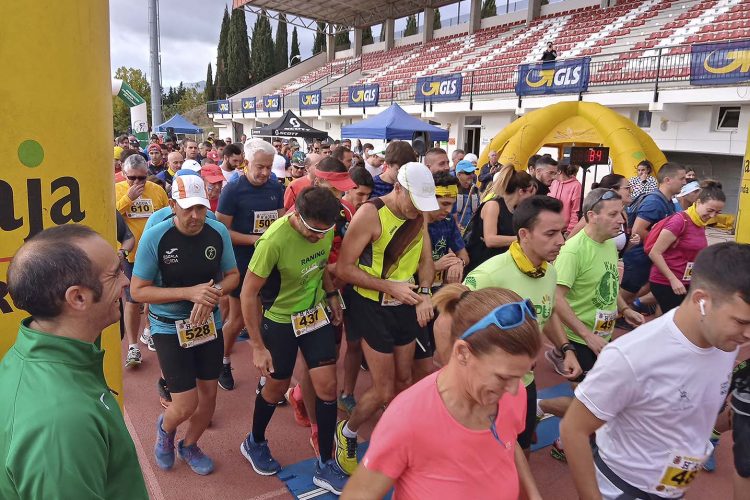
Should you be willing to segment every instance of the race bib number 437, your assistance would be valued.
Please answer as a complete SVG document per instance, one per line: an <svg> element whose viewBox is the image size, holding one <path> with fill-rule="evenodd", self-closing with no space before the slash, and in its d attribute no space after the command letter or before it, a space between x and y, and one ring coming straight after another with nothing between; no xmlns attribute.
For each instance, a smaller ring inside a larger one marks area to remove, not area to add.
<svg viewBox="0 0 750 500"><path fill-rule="evenodd" d="M293 329L294 333L297 337L318 329L330 323L327 313L321 303L317 305L317 306L302 312L291 315Z"/></svg>

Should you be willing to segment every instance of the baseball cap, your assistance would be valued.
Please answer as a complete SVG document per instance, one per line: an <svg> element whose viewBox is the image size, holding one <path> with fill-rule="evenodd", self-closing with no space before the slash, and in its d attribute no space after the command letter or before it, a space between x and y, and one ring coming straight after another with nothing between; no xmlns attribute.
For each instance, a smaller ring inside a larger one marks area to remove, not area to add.
<svg viewBox="0 0 750 500"><path fill-rule="evenodd" d="M462 160L457 163L456 168L455 167L456 172L470 173L474 173L476 170L476 166L469 161L465 160Z"/></svg>
<svg viewBox="0 0 750 500"><path fill-rule="evenodd" d="M148 146L147 151L149 152L153 150L161 150L161 145L157 143L152 143Z"/></svg>
<svg viewBox="0 0 750 500"><path fill-rule="evenodd" d="M218 165L214 164L205 164L201 169L200 174L204 181L210 183L214 183L223 182L225 179L221 169Z"/></svg>
<svg viewBox="0 0 750 500"><path fill-rule="evenodd" d="M356 188L357 186L355 182L351 178L348 172L327 172L315 169L315 177L318 177L327 181L335 188L340 191L345 192Z"/></svg>
<svg viewBox="0 0 750 500"><path fill-rule="evenodd" d="M416 162L409 162L399 168L397 179L400 185L407 190L415 207L421 211L431 211L438 210L439 206L435 194L435 185L433 177L429 169L424 164Z"/></svg>
<svg viewBox="0 0 750 500"><path fill-rule="evenodd" d="M696 181L691 181L684 185L681 190L680 193L675 196L679 197L683 197L687 195L696 191L700 190L700 184Z"/></svg>
<svg viewBox="0 0 750 500"><path fill-rule="evenodd" d="M208 198L204 181L199 175L184 175L175 177L171 187L172 197L181 208L187 209L197 205L202 205L210 209L210 204Z"/></svg>
<svg viewBox="0 0 750 500"><path fill-rule="evenodd" d="M182 169L187 169L192 170L196 172L200 172L201 170L201 166L197 161L193 160L185 160L182 165Z"/></svg>
<svg viewBox="0 0 750 500"><path fill-rule="evenodd" d="M186 169L181 169L175 173L175 177L182 176L200 176L200 173L192 170Z"/></svg>
<svg viewBox="0 0 750 500"><path fill-rule="evenodd" d="M114 158L112 159L120 160L123 150L123 148L119 146L114 146L114 152L113 150L114 155Z"/></svg>
<svg viewBox="0 0 750 500"><path fill-rule="evenodd" d="M285 178L286 174L286 160L282 155L276 154L273 161L272 168L272 172L279 178ZM184 169L184 163L183 166Z"/></svg>
<svg viewBox="0 0 750 500"><path fill-rule="evenodd" d="M472 153L469 153L464 156L463 160L468 161L473 163L478 161L478 156Z"/></svg>
<svg viewBox="0 0 750 500"><path fill-rule="evenodd" d="M215 162L219 162L220 158L219 152L215 150L212 150L207 152L207 158Z"/></svg>
<svg viewBox="0 0 750 500"><path fill-rule="evenodd" d="M306 156L303 152L299 151L295 152L292 156L291 163L294 164L298 165L302 165L306 157Z"/></svg>

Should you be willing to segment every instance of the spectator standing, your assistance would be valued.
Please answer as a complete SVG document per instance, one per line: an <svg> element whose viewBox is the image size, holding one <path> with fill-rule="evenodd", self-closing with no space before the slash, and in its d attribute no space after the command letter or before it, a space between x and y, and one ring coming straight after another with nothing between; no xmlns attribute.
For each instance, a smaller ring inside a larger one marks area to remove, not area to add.
<svg viewBox="0 0 750 500"><path fill-rule="evenodd" d="M541 60L544 62L555 61L557 57L557 51L555 50L552 42L548 42L546 50L543 52Z"/></svg>
<svg viewBox="0 0 750 500"><path fill-rule="evenodd" d="M563 214L566 224L566 234L571 232L578 222L582 196L582 186L576 177L579 169L579 165L572 165L566 161L562 161L558 166L558 177L551 182L549 195L558 199L563 203Z"/></svg>
<svg viewBox="0 0 750 500"><path fill-rule="evenodd" d="M652 176L653 166L649 160L643 160L636 166L637 176L633 177L629 180L632 188L631 193L633 200L642 194L647 194L655 191L659 189L657 179Z"/></svg>

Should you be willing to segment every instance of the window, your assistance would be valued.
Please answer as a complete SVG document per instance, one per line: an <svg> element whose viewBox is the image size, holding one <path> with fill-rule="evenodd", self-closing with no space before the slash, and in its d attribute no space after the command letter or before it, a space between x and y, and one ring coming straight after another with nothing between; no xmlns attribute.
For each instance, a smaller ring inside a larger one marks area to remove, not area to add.
<svg viewBox="0 0 750 500"><path fill-rule="evenodd" d="M652 120L652 112L647 110L639 110L638 113L637 125L641 128L650 128Z"/></svg>
<svg viewBox="0 0 750 500"><path fill-rule="evenodd" d="M719 107L717 126L717 130L728 130L737 129L739 124L740 111L740 107Z"/></svg>
<svg viewBox="0 0 750 500"><path fill-rule="evenodd" d="M466 116L465 119L465 126L470 127L480 127L481 125L481 116Z"/></svg>

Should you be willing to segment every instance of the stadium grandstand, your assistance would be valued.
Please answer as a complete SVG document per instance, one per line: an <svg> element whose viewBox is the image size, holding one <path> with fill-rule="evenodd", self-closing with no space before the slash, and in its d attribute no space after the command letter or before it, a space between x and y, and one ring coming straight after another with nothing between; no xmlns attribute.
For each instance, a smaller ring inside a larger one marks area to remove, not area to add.
<svg viewBox="0 0 750 500"><path fill-rule="evenodd" d="M568 0L541 5L540 0L515 3L517 11L480 19L480 0L470 0L470 13L464 22L433 31L434 10L453 2L437 1L379 2L292 2L285 0L234 0L234 7L273 17L277 11L285 14L292 24L316 28L310 17L353 32L352 49L335 51L333 31L328 33L327 50L224 100L208 103L207 111L224 135L234 137L281 117L285 110L292 110L312 126L339 138L343 127L398 103L408 112L449 130L449 140L442 146L480 154L499 131L524 113L561 101L578 100L600 103L633 120L652 137L668 159L684 163L722 181L729 196L726 212L736 212L739 181L737 164L745 149L744 132L750 119L747 80L750 70L750 0ZM730 43L723 66L712 69L710 82L699 82L691 72L691 56L697 46ZM544 87L552 88L572 77L575 61L584 61L586 85L566 92L523 92ZM393 20L420 12L419 34L396 39ZM548 63L539 62L549 42L557 50L556 68L571 64L567 75L544 76ZM362 47L362 28L384 23L384 40ZM536 71L540 79L528 78L518 78L523 71ZM352 91L360 90L359 99L352 97Z"/></svg>

